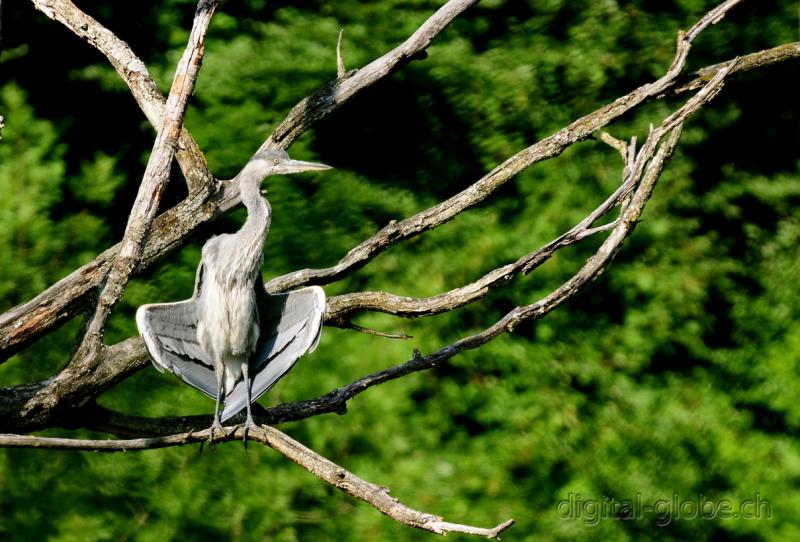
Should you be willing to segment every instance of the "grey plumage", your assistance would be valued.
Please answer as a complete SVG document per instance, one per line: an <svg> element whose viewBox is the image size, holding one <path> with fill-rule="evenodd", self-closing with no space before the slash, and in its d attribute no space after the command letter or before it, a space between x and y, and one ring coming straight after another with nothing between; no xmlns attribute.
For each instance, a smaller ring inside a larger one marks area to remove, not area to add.
<svg viewBox="0 0 800 542"><path fill-rule="evenodd" d="M291 160L284 151L269 150L258 153L247 165L239 176L242 200L248 212L247 220L238 232L211 237L204 246L192 298L181 302L142 305L137 312L136 322L154 364L160 371L167 370L217 400L213 429L221 429L220 420L225 421L246 407L248 428L253 424L249 405L270 389L293 365L300 356L315 349L319 341L325 307L325 295L320 287L311 287L276 295L266 294L260 273L264 245L271 221L271 208L259 192L260 184L267 175L327 169L327 165ZM220 418L220 404L226 404Z"/></svg>

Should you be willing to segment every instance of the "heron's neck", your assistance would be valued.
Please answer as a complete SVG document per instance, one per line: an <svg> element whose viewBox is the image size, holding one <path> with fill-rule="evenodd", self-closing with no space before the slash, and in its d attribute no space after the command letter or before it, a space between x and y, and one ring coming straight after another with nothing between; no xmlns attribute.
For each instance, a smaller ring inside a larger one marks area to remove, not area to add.
<svg viewBox="0 0 800 542"><path fill-rule="evenodd" d="M252 182L243 181L240 186L241 199L247 210L247 218L245 223L239 231L240 243L245 256L257 263L259 268L263 257L263 246L267 236L271 220L271 209L266 199L260 195L260 182Z"/></svg>

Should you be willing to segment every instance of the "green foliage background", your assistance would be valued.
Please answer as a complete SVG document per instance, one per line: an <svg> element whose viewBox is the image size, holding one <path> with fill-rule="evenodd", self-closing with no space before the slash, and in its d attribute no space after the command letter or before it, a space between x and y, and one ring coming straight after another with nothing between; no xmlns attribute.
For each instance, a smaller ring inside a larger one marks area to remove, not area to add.
<svg viewBox="0 0 800 542"><path fill-rule="evenodd" d="M388 485L403 502L454 521L490 526L511 516L519 522L505 540L800 540L800 418L798 253L800 186L797 92L800 74L796 63L735 78L712 105L693 118L640 226L607 272L563 309L435 370L375 388L352 401L347 416L329 415L281 427L299 440L373 482ZM457 20L429 49L429 55L367 91L294 144L293 156L332 163L331 173L267 180L275 217L265 253L266 278L299 268L329 265L390 220L403 218L467 186L506 157L636 86L662 75L672 58L675 35L716 3L709 0L630 1L486 0ZM23 2L4 12L0 89L0 113L6 117L0 157L0 311L24 301L119 239L154 136L125 87L95 51ZM0 451L0 537L12 540L420 540L435 537L404 527L325 485L266 448L223 445L201 455L189 448L111 455L10 450ZM219 178L233 175L295 102L335 75L335 41L342 26L347 68L359 67L400 42L441 4L427 0L247 2L224 2L212 23L203 70L186 121ZM580 219L620 182L620 158L605 145L589 140L524 173L483 206L385 254L349 279L325 288L329 295L372 288L421 297L456 287L539 246ZM531 302L574 272L593 248L590 242L558 255L540 270L455 313L410 322L372 314L358 318L363 325L415 336L405 343L326 328L321 346L261 401L265 404L312 397L372 371L404 361L415 347L427 352L488 325L514 305ZM80 2L80 6L127 40L166 90L190 27L194 1L163 0L143 3ZM798 3L786 0L747 2L697 40L690 59L692 68L798 39ZM591 521L592 509L580 508L581 517L562 518L557 505L562 499L636 499L648 505L662 499L729 501L766 500L771 517L759 519L677 519L660 527L658 514ZM109 343L134 335L133 314L139 303L182 299L190 293L201 244L213 231L231 231L243 220L241 210L213 225L157 269L133 281L107 329ZM213 403L171 377L147 368L104 396L102 404L127 412L156 416L210 412ZM0 367L0 386L45 378L65 363L78 328L72 322ZM611 127L617 137L645 136L649 122L659 122L678 102L659 101ZM185 191L177 173L166 199L175 203Z"/></svg>

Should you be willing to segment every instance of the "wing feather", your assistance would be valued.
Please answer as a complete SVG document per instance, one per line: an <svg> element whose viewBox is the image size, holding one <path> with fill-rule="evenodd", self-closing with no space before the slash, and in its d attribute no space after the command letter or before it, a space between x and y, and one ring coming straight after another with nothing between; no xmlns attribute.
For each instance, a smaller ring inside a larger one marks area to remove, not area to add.
<svg viewBox="0 0 800 542"><path fill-rule="evenodd" d="M155 367L160 371L168 370L189 384L199 389L211 397L215 399L217 387L212 362L197 342L196 333L196 303L193 298L182 302L144 305L137 310L136 319L137 325Z"/></svg>

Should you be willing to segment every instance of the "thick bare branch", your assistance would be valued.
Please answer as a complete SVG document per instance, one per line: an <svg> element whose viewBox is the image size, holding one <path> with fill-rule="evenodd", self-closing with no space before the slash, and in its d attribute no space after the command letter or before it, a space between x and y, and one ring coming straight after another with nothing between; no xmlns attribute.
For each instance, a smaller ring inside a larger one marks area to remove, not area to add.
<svg viewBox="0 0 800 542"><path fill-rule="evenodd" d="M34 383L0 389L0 432L29 432L44 428L50 425L60 425L70 426L76 423L70 416L81 415L82 407L95 397L149 363L149 358L140 337L135 337L102 350L99 361L94 369L79 374L70 379L65 378L60 381L57 391L50 388L51 394L44 393L53 383L52 379Z"/></svg>
<svg viewBox="0 0 800 542"><path fill-rule="evenodd" d="M218 0L201 0L198 4L193 26L187 47L177 67L165 112L165 119L156 139L146 170L130 215L121 246L108 271L93 314L88 322L85 333L72 361L56 376L46 381L21 408L20 415L36 417L42 413L48 413L68 399L85 400L71 396L70 392L74 390L76 381L96 372L103 359L102 335L106 320L112 308L121 298L128 279L140 260L145 240L158 207L161 194L168 180L175 147L180 131L187 102L193 90L203 54L205 34L217 4Z"/></svg>
<svg viewBox="0 0 800 542"><path fill-rule="evenodd" d="M35 7L51 19L60 22L103 54L128 86L133 96L148 120L156 130L160 129L163 121L166 101L143 62L138 58L127 44L93 18L82 11L69 0L31 0ZM197 144L184 127L181 131L176 152L176 158L184 174L190 192L206 187L213 181L213 177Z"/></svg>
<svg viewBox="0 0 800 542"><path fill-rule="evenodd" d="M169 179L170 169L189 98L193 92L204 52L204 37L219 0L199 0L187 47L178 64L165 108L163 124L159 130L141 183L127 223L123 239L106 277L93 315L89 321L81 344L77 350L75 359L94 357L102 344L102 333L111 310L122 297L127 282L141 259L145 241L159 206L161 196Z"/></svg>
<svg viewBox="0 0 800 542"><path fill-rule="evenodd" d="M515 523L510 519L493 528L484 528L446 522L441 517L413 509L403 504L389 494L389 489L366 481L327 459L275 428L264 426L259 431L249 431L248 438L260 442L277 451L315 476L346 493L367 503L394 520L406 525L442 535L452 532L458 532L491 538L496 538ZM31 448L109 452L152 449L206 442L209 430L163 436L118 440L91 440L0 434L0 447ZM243 436L242 427L232 427L229 435L216 437L217 442L240 440Z"/></svg>

